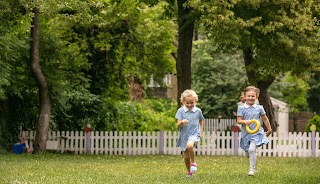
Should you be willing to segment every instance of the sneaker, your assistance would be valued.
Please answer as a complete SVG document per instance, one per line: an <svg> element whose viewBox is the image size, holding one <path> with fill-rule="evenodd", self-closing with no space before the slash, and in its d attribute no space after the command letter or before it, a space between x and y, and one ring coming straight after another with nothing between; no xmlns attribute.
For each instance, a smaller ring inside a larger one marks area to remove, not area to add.
<svg viewBox="0 0 320 184"><path fill-rule="evenodd" d="M253 171L249 171L248 176L254 176L255 172Z"/></svg>
<svg viewBox="0 0 320 184"><path fill-rule="evenodd" d="M187 172L186 177L192 177L192 173L191 172Z"/></svg>
<svg viewBox="0 0 320 184"><path fill-rule="evenodd" d="M190 166L190 171L191 173L195 173L197 170L197 164L195 163L191 163Z"/></svg>

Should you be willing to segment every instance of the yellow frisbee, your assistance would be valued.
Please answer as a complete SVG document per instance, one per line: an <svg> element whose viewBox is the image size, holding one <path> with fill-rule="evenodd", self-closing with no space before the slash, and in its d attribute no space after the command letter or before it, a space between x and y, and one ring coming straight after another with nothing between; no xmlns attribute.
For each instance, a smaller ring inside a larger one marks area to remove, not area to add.
<svg viewBox="0 0 320 184"><path fill-rule="evenodd" d="M251 119L253 120L249 120L251 121L249 122L256 123L256 125L255 129L251 130L249 126L247 124L246 127L246 131L251 134L253 134L259 131L261 125L260 124L258 120L254 119Z"/></svg>

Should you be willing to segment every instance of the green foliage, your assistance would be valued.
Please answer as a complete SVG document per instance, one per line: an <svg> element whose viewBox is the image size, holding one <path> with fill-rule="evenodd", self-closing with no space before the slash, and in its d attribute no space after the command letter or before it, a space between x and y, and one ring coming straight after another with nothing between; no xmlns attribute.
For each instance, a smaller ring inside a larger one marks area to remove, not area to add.
<svg viewBox="0 0 320 184"><path fill-rule="evenodd" d="M284 75L277 78L274 83L270 86L269 92L272 97L280 99L286 102L289 106L292 112L307 111L308 111L307 94L310 87L309 86L307 82L301 78L291 75L291 73L288 73Z"/></svg>
<svg viewBox="0 0 320 184"><path fill-rule="evenodd" d="M93 94L110 96L120 100L128 97L128 78L135 76L139 78L143 84L147 83L152 75L156 81L160 81L165 74L174 70L175 63L170 54L176 50L173 46L175 31L173 21L164 17L165 9L168 3L162 2L152 6L148 6L138 1L117 2L107 1L102 3L93 1L84 6L78 6L75 4L71 6L63 5L62 9L65 13L58 16L52 21L54 30L60 30L62 38L68 43L79 47L79 52L87 58L90 68L84 73L92 79L90 89Z"/></svg>
<svg viewBox="0 0 320 184"><path fill-rule="evenodd" d="M38 88L30 72L29 59L30 15L28 11L37 3L41 12L40 63L47 80L53 105L50 128L56 130L83 130L85 124L90 122L95 130L176 130L174 115L177 105L168 101L156 100L147 100L143 103L128 102L128 77L138 76L143 84L147 84L151 76L160 84L165 73L174 72L175 63L171 55L176 52L173 44L177 33L174 21L166 16L168 8L174 7L173 1L137 1L99 1L95 0L85 1L72 0L58 1L22 1L2 0L0 4L0 127L0 137L6 137L1 143L11 143L16 140L19 126L31 130L35 130L39 109ZM251 66L263 73L280 73L289 69L295 70L298 75L305 71L309 72L308 68L316 62L318 57L317 51L319 38L314 31L315 27L310 12L318 16L313 0L299 5L297 1L275 2L253 1L198 1L190 1L190 6L194 6L204 14L201 21L206 26L208 33L201 33L200 36L212 36L214 44L206 40L198 42L194 54L193 73L193 86L199 94L200 106L207 117L233 117L240 89L246 80L243 68L239 61L240 55L236 54L235 58L226 54L216 54L216 50L237 53L243 45L247 46L252 43L255 48L255 58L259 62ZM298 110L306 109L306 91L309 87L302 81L293 78L281 82L281 97ZM319 112L319 75L315 73L307 80L311 90L308 98L309 104L313 103L311 111Z"/></svg>
<svg viewBox="0 0 320 184"><path fill-rule="evenodd" d="M237 102L238 102L242 86L245 84L246 78L241 61L241 54L234 56L220 53L216 51L217 48L213 46L214 44L208 40L201 40L196 42L195 43L195 47L193 51L192 78L193 87L197 92L199 96L199 105L204 113L205 117L220 118L234 118L234 114L237 110Z"/></svg>
<svg viewBox="0 0 320 184"><path fill-rule="evenodd" d="M214 1L199 0L195 1L190 1L190 5L202 14L199 26L203 26L208 33L203 36L214 40L220 51L232 53L236 53L240 51L244 52L244 61L246 74L248 78L249 83L260 87L263 91L271 85L274 79L287 72L291 72L300 77L309 72L315 68L319 68L319 60L320 56L319 47L319 4L318 0L288 1L260 1L256 0L248 1ZM306 109L306 91L303 90L298 93L299 96L290 95L290 102L295 109ZM271 121L273 127L275 123L273 117L269 117ZM286 93L293 93L294 89L290 88ZM266 98L260 101L267 101ZM269 111L270 107L265 109Z"/></svg>
<svg viewBox="0 0 320 184"><path fill-rule="evenodd" d="M96 129L101 130L105 129L104 121L104 115L105 111L103 111L102 106L101 97L97 95L92 94L86 89L80 86L79 86L74 89L65 93L65 97L63 98L69 99L62 105L57 103L53 111L51 120L50 125L51 130L68 131L74 130L75 131L80 131L84 130L84 128L88 123L92 125L92 127L96 127Z"/></svg>
<svg viewBox="0 0 320 184"><path fill-rule="evenodd" d="M311 112L316 112L314 113L320 114L320 105L319 107L320 101L320 92L319 94L320 88L320 71L312 71L310 75L312 76L307 80L310 88L308 92L308 97L307 99Z"/></svg>
<svg viewBox="0 0 320 184"><path fill-rule="evenodd" d="M107 117L106 122L107 130L126 131L130 131L134 130L141 131L148 131L171 130L176 130L176 121L174 117L176 108L176 103L171 101L156 99L147 99L143 103L127 101L120 101L115 103L113 108L113 114L109 114L109 117Z"/></svg>
<svg viewBox="0 0 320 184"><path fill-rule="evenodd" d="M26 59L29 52L29 46L28 48L29 41L26 36L26 30L30 29L30 24L28 24L28 16L25 15L25 11L19 1L13 1L5 0L0 3L1 10L0 13L0 147L7 149L10 144L17 141L19 132L19 126L24 126L32 127L37 117L38 110L34 106L37 102L38 98L35 96L33 88L33 80L30 76L30 71L27 66L29 62Z"/></svg>
<svg viewBox="0 0 320 184"><path fill-rule="evenodd" d="M228 51L252 49L254 60L251 64L250 68L261 75L258 80L262 80L264 76L272 74L275 75L283 72L292 71L298 74L303 73L307 70L318 64L319 56L318 47L319 41L317 19L315 15L319 15L318 0L290 1L208 1L200 0L190 2L191 6L198 10L202 13L201 21L209 32L209 36L213 38L221 50Z"/></svg>
<svg viewBox="0 0 320 184"><path fill-rule="evenodd" d="M174 61L170 54L175 51L173 44L175 33L174 22L163 15L168 4L162 0L149 6L139 1L71 1L67 0L62 2L52 1L14 1L5 0L0 3L1 7L0 16L0 67L1 131L9 133L4 136L13 138L4 142L12 142L16 137L19 125L26 129L35 130L39 108L38 89L30 71L29 43L31 15L29 11L35 5L40 6L40 64L47 81L52 103L52 114L49 127L53 130L83 130L85 124L90 123L97 130L105 130L108 125L104 121L113 122L116 113L115 102L128 100L128 77L135 75L140 77L143 83L147 83L151 75L160 81L165 73L174 71ZM154 118L164 119L168 117L164 113ZM1 138L5 134L0 134Z"/></svg>
<svg viewBox="0 0 320 184"><path fill-rule="evenodd" d="M315 125L316 127L316 132L320 132L320 117L319 115L315 115L314 117L309 120L305 130L306 132L310 132L311 131L310 129L311 125Z"/></svg>
<svg viewBox="0 0 320 184"><path fill-rule="evenodd" d="M0 3L1 10L0 13L0 100L6 99L6 95L8 88L15 90L16 88L12 86L12 80L15 80L15 74L20 72L24 68L22 67L15 66L15 62L21 59L21 55L24 55L23 52L28 51L26 45L29 43L23 39L25 35L22 35L20 31L25 28L25 18L21 14L23 9L19 3L20 2L16 2L5 0ZM12 94L12 90L9 94Z"/></svg>

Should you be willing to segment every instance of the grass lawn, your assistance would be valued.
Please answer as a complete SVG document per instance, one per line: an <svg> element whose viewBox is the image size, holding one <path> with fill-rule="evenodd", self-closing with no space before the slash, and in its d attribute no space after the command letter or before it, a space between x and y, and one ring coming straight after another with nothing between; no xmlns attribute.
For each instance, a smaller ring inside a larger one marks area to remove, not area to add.
<svg viewBox="0 0 320 184"><path fill-rule="evenodd" d="M97 155L82 155L60 154L47 153L39 155L28 155L0 154L0 184L7 184L33 183L45 184L49 183L55 184L62 183L79 184L77 183L90 184L123 183L127 184L141 183L152 184L194 183L201 184L210 183L225 184L258 183L279 184L283 183L294 184L320 184L320 158L291 158L269 157L258 157L257 172L255 176L251 177L247 176L249 165L249 161L246 157L208 156L196 156L196 160L198 165L198 172L191 178L185 177L186 170L185 169L182 156L152 155L154 156L119 156Z"/></svg>

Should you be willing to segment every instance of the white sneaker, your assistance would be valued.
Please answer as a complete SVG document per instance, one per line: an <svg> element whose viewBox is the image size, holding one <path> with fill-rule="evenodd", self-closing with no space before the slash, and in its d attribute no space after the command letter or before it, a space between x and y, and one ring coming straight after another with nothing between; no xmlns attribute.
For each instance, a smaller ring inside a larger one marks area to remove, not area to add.
<svg viewBox="0 0 320 184"><path fill-rule="evenodd" d="M254 176L255 172L254 174L254 171L249 171L248 176Z"/></svg>

